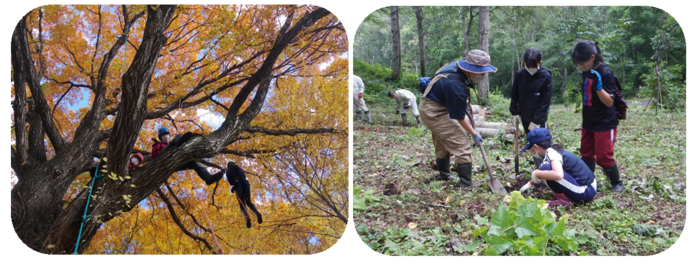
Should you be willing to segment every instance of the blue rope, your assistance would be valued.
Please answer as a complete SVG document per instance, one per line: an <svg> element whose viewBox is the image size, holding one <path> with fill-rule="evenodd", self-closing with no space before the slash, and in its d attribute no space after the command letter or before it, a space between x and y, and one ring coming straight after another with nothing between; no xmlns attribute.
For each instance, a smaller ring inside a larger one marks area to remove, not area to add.
<svg viewBox="0 0 690 274"><path fill-rule="evenodd" d="M87 200L86 207L84 213L83 218L78 236L74 253L76 256L83 228L85 221L91 217L91 215L86 216L86 214L88 210L90 199L92 191L95 181L96 178L102 177L105 175L98 175L98 169L100 166L101 162L100 161L96 168L92 182Z"/></svg>

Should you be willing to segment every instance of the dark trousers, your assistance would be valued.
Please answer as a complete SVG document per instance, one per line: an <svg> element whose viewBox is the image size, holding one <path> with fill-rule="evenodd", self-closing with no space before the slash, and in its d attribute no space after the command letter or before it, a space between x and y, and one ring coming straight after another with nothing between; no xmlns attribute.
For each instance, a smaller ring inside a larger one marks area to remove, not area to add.
<svg viewBox="0 0 690 274"><path fill-rule="evenodd" d="M246 208L248 208L258 217L256 218L260 218L261 214L260 214L255 206L251 201L251 198L249 184L243 184L243 186L235 191L236 196L240 205L240 208L245 218L249 218Z"/></svg>

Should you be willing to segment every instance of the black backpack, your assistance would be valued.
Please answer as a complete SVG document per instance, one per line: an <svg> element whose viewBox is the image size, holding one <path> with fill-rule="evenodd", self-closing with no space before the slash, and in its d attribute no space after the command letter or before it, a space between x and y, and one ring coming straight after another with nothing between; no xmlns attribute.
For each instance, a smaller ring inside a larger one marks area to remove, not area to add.
<svg viewBox="0 0 690 274"><path fill-rule="evenodd" d="M616 86L616 90L614 92L615 97L614 98L614 102L613 104L616 110L616 112L618 120L621 120L626 119L628 106L622 95L622 87L618 78L614 76Z"/></svg>

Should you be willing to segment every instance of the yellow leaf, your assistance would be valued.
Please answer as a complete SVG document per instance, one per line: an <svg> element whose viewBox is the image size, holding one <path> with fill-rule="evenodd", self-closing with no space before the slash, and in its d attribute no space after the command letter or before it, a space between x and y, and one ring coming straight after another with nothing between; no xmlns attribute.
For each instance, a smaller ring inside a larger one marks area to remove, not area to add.
<svg viewBox="0 0 690 274"><path fill-rule="evenodd" d="M124 178L121 176L119 176L119 179L120 181L124 181Z"/></svg>
<svg viewBox="0 0 690 274"><path fill-rule="evenodd" d="M103 165L102 168L107 168L107 165Z"/></svg>
<svg viewBox="0 0 690 274"><path fill-rule="evenodd" d="M446 205L450 203L451 199L450 195L447 195L446 200L445 198L445 202L444 204Z"/></svg>
<svg viewBox="0 0 690 274"><path fill-rule="evenodd" d="M55 245L51 244L47 246L47 249L50 249L55 248Z"/></svg>
<svg viewBox="0 0 690 274"><path fill-rule="evenodd" d="M103 159L104 162L107 162L107 158L105 156Z"/></svg>
<svg viewBox="0 0 690 274"><path fill-rule="evenodd" d="M133 188L137 187L133 184L129 185Z"/></svg>
<svg viewBox="0 0 690 274"><path fill-rule="evenodd" d="M132 178L129 176L125 176L125 179L129 179L128 180Z"/></svg>
<svg viewBox="0 0 690 274"><path fill-rule="evenodd" d="M411 229L415 229L417 226L417 224L413 222L412 222L408 224L408 227Z"/></svg>

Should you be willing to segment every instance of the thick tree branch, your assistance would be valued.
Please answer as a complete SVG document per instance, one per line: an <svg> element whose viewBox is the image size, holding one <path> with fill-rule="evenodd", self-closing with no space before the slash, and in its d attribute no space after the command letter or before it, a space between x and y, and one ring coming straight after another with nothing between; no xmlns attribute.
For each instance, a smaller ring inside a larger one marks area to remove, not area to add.
<svg viewBox="0 0 690 274"><path fill-rule="evenodd" d="M176 6L161 5L156 8L147 6L147 20L141 44L122 80L121 109L115 119L112 134L106 150L106 154L110 161L110 168L117 173L125 173L129 156L129 149L133 147L144 120L146 111L146 99L153 72L161 50L168 39L164 34L166 28L174 14ZM117 40L123 44L125 36Z"/></svg>
<svg viewBox="0 0 690 274"><path fill-rule="evenodd" d="M287 135L292 136L299 134L314 134L331 133L342 134L339 130L331 128L305 129L278 130L269 129L261 127L249 127L243 130L246 132L253 133L260 133L268 135L279 136Z"/></svg>
<svg viewBox="0 0 690 274"><path fill-rule="evenodd" d="M57 154L64 150L66 143L55 125L54 120L50 113L50 108L42 90L40 82L35 69L29 48L28 40L26 35L27 29L26 22L28 14L19 23L16 27L12 37L12 52L13 68L15 72L15 89L19 88L16 98L16 108L15 117L20 116L24 116L26 105L25 99L26 95L24 88L24 83L28 84L32 94L37 111L40 116L43 126ZM25 134L25 130L19 131L25 122L24 117L20 123L15 122L16 131ZM22 151L18 151L22 160L26 160L26 150L22 146ZM23 136L21 141L26 141ZM18 80L16 76L20 76ZM20 140L17 138L18 144Z"/></svg>
<svg viewBox="0 0 690 274"><path fill-rule="evenodd" d="M282 52L290 43L294 39L305 29L330 13L327 9L318 8L300 19L289 31L288 29L290 24L286 23L280 30L281 35L277 37L271 50L258 71L252 76L244 87L240 91L231 105L226 122L230 120L230 116L237 115L240 108L257 85L259 86L253 101L240 117L241 121L251 121L259 112L263 104L270 82L274 65L278 57Z"/></svg>
<svg viewBox="0 0 690 274"><path fill-rule="evenodd" d="M124 32L115 42L111 48L103 57L98 73L98 78L96 78L96 83L92 83L93 89L95 96L93 101L91 110L88 111L79 125L76 130L74 140L79 143L86 143L93 139L91 135L97 131L101 121L106 117L104 112L105 104L104 104L106 93L106 80L110 66L118 51L125 43L129 30L134 23L146 13L143 11L135 14L131 20L127 19L127 11L126 6L123 6L123 12L125 15L125 28Z"/></svg>

